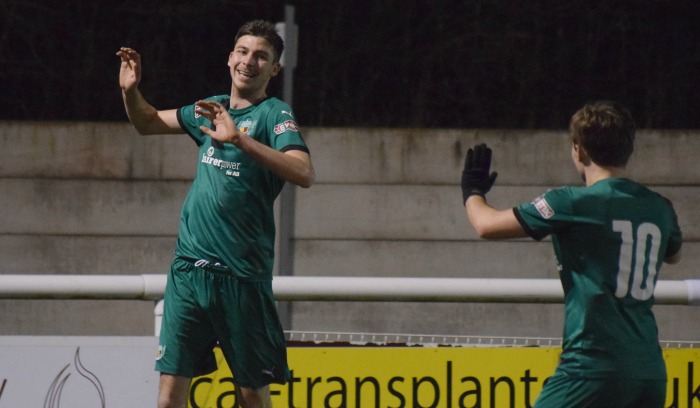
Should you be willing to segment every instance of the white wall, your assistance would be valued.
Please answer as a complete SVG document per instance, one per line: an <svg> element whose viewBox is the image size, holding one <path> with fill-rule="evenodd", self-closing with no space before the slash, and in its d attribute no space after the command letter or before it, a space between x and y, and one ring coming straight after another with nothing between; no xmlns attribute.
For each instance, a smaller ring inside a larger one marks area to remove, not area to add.
<svg viewBox="0 0 700 408"><path fill-rule="evenodd" d="M301 129L311 149L318 182L311 189L296 189L293 269L298 276L401 276L557 278L550 243L521 240L493 242L478 241L465 220L459 181L465 151L474 144L485 142L494 148L494 167L500 175L488 201L504 208L533 198L549 188L579 182L570 163L568 142L564 131L392 129L337 129L313 128ZM196 149L188 136L138 136L127 123L64 123L0 122L0 151L4 152L0 167L0 262L0 274L139 274L166 273L172 256L181 205L196 163ZM296 302L291 305L291 329L300 330L558 337L561 333L562 305ZM700 193L700 176L695 159L700 149L700 132L640 131L630 170L631 177L648 184L674 201L686 239L682 263L662 270L661 279L698 279L700 216L695 209ZM142 301L34 301L0 300L0 334L113 335L150 335L153 329L153 303ZM657 312L662 338L670 340L700 340L700 317L685 306L658 306Z"/></svg>

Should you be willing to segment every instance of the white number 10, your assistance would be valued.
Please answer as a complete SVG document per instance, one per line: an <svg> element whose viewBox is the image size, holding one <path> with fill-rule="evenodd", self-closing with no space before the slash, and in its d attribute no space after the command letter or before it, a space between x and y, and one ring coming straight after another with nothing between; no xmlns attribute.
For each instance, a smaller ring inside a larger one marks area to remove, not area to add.
<svg viewBox="0 0 700 408"><path fill-rule="evenodd" d="M619 298L625 297L630 289L631 297L638 300L647 300L654 294L654 280L657 272L656 268L661 238L661 232L655 224L647 223L640 224L635 233L632 222L625 220L613 220L613 231L621 233L622 238L615 296ZM646 282L642 281L646 273ZM629 281L633 275L633 282ZM633 266L633 253L635 262Z"/></svg>

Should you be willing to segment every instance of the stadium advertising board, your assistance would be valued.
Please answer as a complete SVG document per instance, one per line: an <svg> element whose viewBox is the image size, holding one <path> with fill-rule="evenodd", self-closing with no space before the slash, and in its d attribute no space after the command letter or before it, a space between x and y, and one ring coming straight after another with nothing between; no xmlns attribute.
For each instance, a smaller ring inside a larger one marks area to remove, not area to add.
<svg viewBox="0 0 700 408"><path fill-rule="evenodd" d="M543 382L553 373L559 354L557 347L294 347L289 347L289 361L293 376L288 384L271 386L274 407L306 408L311 407L436 407L452 408L465 407L530 407L541 390ZM34 407L55 408L62 406L77 408L154 406L157 397L158 375L153 369L157 345L156 337L108 337L0 336L0 407ZM669 376L666 408L700 408L700 348L668 348L664 350ZM190 397L190 408L238 407L232 375L220 352L216 349L219 371L193 380Z"/></svg>
<svg viewBox="0 0 700 408"><path fill-rule="evenodd" d="M437 347L433 348L413 347L392 348L388 347L294 347L289 349L289 361L293 376L287 385L271 385L273 406L302 408L313 407L432 407L436 408L481 407L531 407L542 388L543 383L553 372L559 356L559 348L553 347ZM664 349L664 355L668 369L669 381L666 408L700 407L700 349ZM220 353L216 353L220 369L214 374L194 379L189 403L192 408L237 407L235 389L230 372Z"/></svg>
<svg viewBox="0 0 700 408"><path fill-rule="evenodd" d="M157 337L112 337L0 336L0 408L19 408L30 407L57 408L61 407L84 408L149 407L157 405L158 374L152 370L157 342Z"/></svg>

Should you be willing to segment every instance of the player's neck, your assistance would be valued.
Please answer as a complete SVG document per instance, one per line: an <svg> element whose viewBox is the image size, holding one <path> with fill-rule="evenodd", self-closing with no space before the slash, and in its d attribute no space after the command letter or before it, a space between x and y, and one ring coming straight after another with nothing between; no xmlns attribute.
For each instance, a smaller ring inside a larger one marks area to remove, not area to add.
<svg viewBox="0 0 700 408"><path fill-rule="evenodd" d="M626 177L626 169L623 167L609 167L599 166L593 163L592 163L584 168L584 177L586 184L586 186L590 186L594 184L599 181L610 178L622 178Z"/></svg>
<svg viewBox="0 0 700 408"><path fill-rule="evenodd" d="M230 109L242 109L248 107L257 103L266 98L268 96L264 90L248 95L242 94L233 89L231 93L230 104Z"/></svg>

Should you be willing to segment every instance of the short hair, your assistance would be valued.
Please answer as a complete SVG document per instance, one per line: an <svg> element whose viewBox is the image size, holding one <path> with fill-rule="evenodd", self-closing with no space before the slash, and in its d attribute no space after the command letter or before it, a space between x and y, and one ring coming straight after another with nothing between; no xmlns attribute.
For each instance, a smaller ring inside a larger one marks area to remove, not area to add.
<svg viewBox="0 0 700 408"><path fill-rule="evenodd" d="M278 33L274 24L268 21L262 20L253 20L242 25L237 32L234 43L237 44L239 39L244 36L249 35L263 38L272 46L274 54L273 59L274 62L279 62L284 49L284 41Z"/></svg>
<svg viewBox="0 0 700 408"><path fill-rule="evenodd" d="M602 166L625 167L633 151L636 127L631 114L628 109L616 102L610 101L596 101L585 105L572 116L569 126L569 134L572 142L583 147L590 158L594 163Z"/></svg>

